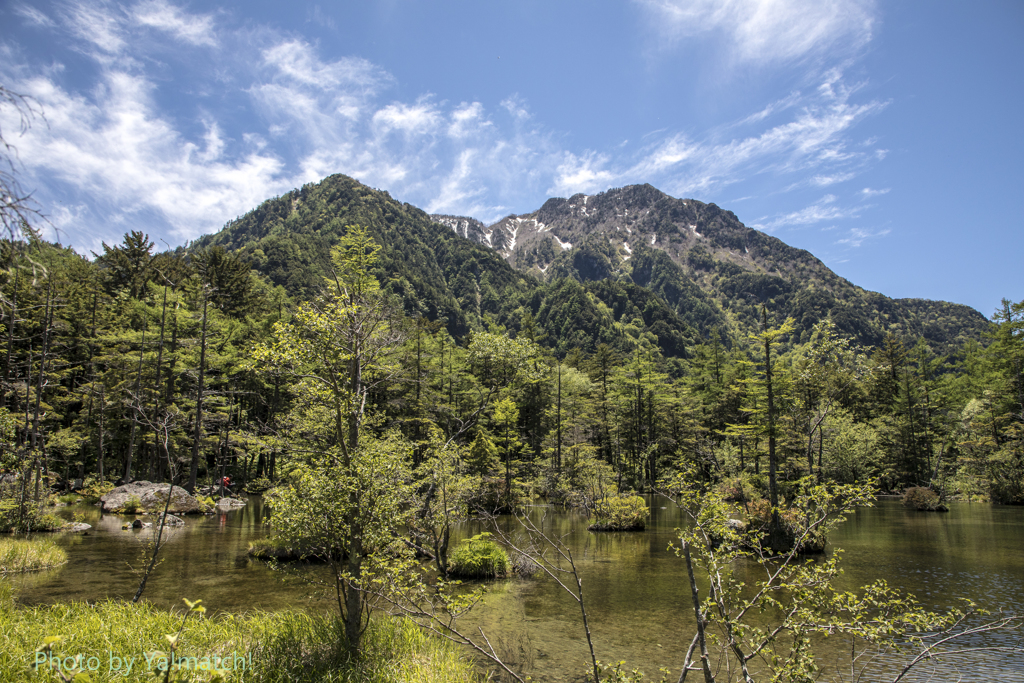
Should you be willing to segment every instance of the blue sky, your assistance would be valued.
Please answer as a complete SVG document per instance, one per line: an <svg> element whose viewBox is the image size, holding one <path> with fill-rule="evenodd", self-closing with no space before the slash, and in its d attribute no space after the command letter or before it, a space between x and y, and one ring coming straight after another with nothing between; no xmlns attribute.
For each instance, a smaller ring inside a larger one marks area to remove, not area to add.
<svg viewBox="0 0 1024 683"><path fill-rule="evenodd" d="M895 297L919 297L967 303L989 316L1002 298L1023 300L1024 132L1024 3L1014 0L978 2L835 0L691 0L458 2L399 0L358 3L202 2L0 1L0 84L34 98L45 117L20 137L12 111L0 111L3 134L18 147L22 178L62 239L84 253L137 228L175 245L209 232L272 196L339 171L429 211L469 215L487 222L537 209L547 198L647 182L672 195L716 203L735 212L741 221L810 251L853 283Z"/></svg>

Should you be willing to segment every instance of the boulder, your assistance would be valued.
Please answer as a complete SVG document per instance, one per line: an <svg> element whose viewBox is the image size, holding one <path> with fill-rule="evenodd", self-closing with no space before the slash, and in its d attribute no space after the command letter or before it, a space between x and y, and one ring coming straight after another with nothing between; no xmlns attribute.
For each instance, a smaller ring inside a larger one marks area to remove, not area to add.
<svg viewBox="0 0 1024 683"><path fill-rule="evenodd" d="M158 483L151 483L147 481L136 481L116 488L100 498L102 510L106 512L119 512L132 497L138 498L142 509L152 512L163 512L169 485ZM203 507L201 503L182 488L176 486L172 489L170 506L167 511L178 514L199 513L203 512Z"/></svg>
<svg viewBox="0 0 1024 683"><path fill-rule="evenodd" d="M178 517L168 514L164 523L164 527L177 527L184 526L184 521ZM164 516L163 513L157 517L156 525L160 525L161 520Z"/></svg>
<svg viewBox="0 0 1024 683"><path fill-rule="evenodd" d="M246 505L246 502L241 500L231 498L223 497L218 500L216 504L219 507L238 507Z"/></svg>
<svg viewBox="0 0 1024 683"><path fill-rule="evenodd" d="M153 523L148 522L144 522L140 519L136 519L132 524L132 528L141 529L152 527Z"/></svg>
<svg viewBox="0 0 1024 683"><path fill-rule="evenodd" d="M74 522L65 525L58 531L69 533L84 533L93 527L91 525L83 522Z"/></svg>

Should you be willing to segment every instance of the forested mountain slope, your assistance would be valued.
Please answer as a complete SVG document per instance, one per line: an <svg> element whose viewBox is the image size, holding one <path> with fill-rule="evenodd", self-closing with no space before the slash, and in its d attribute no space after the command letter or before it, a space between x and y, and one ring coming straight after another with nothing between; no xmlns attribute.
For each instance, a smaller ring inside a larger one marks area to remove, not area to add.
<svg viewBox="0 0 1024 683"><path fill-rule="evenodd" d="M531 317L548 336L545 343L563 352L576 348L589 352L602 342L625 349L638 332L654 334L665 355L680 357L717 328L730 338L756 330L762 303L776 320L794 316L801 339L819 319L831 316L838 329L866 346L878 346L888 331L904 337L923 336L938 352L979 336L988 324L983 315L963 305L895 299L861 289L838 276L808 252L790 247L776 238L743 226L732 213L699 201L675 199L648 185L619 188L598 195L551 199L530 215L510 216L491 226L467 217L430 215L343 175L335 175L266 202L195 245L200 247L218 245L237 252L262 274L300 300L311 297L318 290L331 250L348 225L366 225L383 247L380 280L401 297L408 312L443 320L457 338L491 320L517 331Z"/></svg>
<svg viewBox="0 0 1024 683"><path fill-rule="evenodd" d="M732 212L691 199L675 199L648 185L635 185L596 194L550 199L535 213L509 216L489 227L463 217L437 216L433 218L468 238L492 247L519 269L548 280L569 276L584 281L624 278L659 294L679 315L704 333L713 324L741 333L757 326L762 303L779 318L793 316L803 337L819 319L830 314L838 329L866 345L877 346L888 330L905 337L922 336L932 345L943 349L978 337L988 324L983 315L965 305L917 300L895 300L863 289L838 276L807 251L791 247L775 237L744 226Z"/></svg>

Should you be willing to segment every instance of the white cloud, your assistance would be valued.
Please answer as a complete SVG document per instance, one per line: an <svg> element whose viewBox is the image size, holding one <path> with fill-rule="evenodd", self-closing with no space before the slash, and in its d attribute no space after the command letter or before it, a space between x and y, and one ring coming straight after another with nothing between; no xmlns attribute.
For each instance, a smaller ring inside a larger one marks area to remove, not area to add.
<svg viewBox="0 0 1024 683"><path fill-rule="evenodd" d="M68 14L64 23L77 37L85 42L92 43L106 53L115 54L120 53L126 45L123 34L123 17L122 13L103 2L71 4L67 6Z"/></svg>
<svg viewBox="0 0 1024 683"><path fill-rule="evenodd" d="M500 105L504 108L517 120L525 120L530 118L530 114L525 102L517 93L501 101Z"/></svg>
<svg viewBox="0 0 1024 683"><path fill-rule="evenodd" d="M840 244L856 248L861 246L864 241L875 238L887 235L890 231L889 229L873 232L864 229L854 228L849 231L849 236L845 238L836 241L836 244Z"/></svg>
<svg viewBox="0 0 1024 683"><path fill-rule="evenodd" d="M313 86L322 90L329 90L341 87L357 89L366 94L373 94L390 78L381 70L365 59L351 57L325 63L318 58L312 46L304 41L288 40L274 45L264 50L262 54L265 63L274 69L287 81L301 85Z"/></svg>
<svg viewBox="0 0 1024 683"><path fill-rule="evenodd" d="M434 131L442 120L440 114L435 106L422 97L417 103L410 105L399 103L393 103L376 112L373 116L373 122L383 133L397 130L407 134L420 134Z"/></svg>
<svg viewBox="0 0 1024 683"><path fill-rule="evenodd" d="M208 15L199 16L187 14L179 8L169 4L164 0L147 0L136 5L132 12L133 18L138 24L164 31L192 45L216 46L213 28L213 19Z"/></svg>
<svg viewBox="0 0 1024 683"><path fill-rule="evenodd" d="M857 217L859 210L838 206L836 195L828 194L814 204L803 209L778 216L764 223L758 223L751 226L766 232L771 232L781 227L807 225L833 220Z"/></svg>
<svg viewBox="0 0 1024 683"><path fill-rule="evenodd" d="M30 23L36 26L51 28L56 26L55 22L47 15L38 9L25 5L18 5L13 9L16 13L25 19Z"/></svg>
<svg viewBox="0 0 1024 683"><path fill-rule="evenodd" d="M886 194L890 191L890 188L878 189L874 189L865 187L858 193L865 197L869 197Z"/></svg>
<svg viewBox="0 0 1024 683"><path fill-rule="evenodd" d="M38 183L41 175L67 183L78 196L85 196L119 216L97 238L110 239L127 229L132 215L154 211L168 222L176 239L189 239L215 229L245 209L289 187L280 177L282 166L278 158L254 151L229 161L222 159L223 142L215 125L207 130L204 149L184 138L170 122L159 115L150 97L151 85L139 77L112 70L99 87L94 101L68 92L43 77L16 84L20 90L34 98L46 112L47 126L36 126L18 142L23 157L32 160L30 172Z"/></svg>
<svg viewBox="0 0 1024 683"><path fill-rule="evenodd" d="M875 3L871 0L636 0L646 11L657 32L670 43L707 34L716 34L725 37L728 53L738 61L759 63L792 61L819 52L860 47L871 39L875 21Z"/></svg>
<svg viewBox="0 0 1024 683"><path fill-rule="evenodd" d="M821 187L823 187L848 181L855 177L857 175L852 172L848 172L844 173L839 173L831 175L816 175L810 179L811 184Z"/></svg>
<svg viewBox="0 0 1024 683"><path fill-rule="evenodd" d="M548 192L554 194L567 196L577 193L591 193L608 188L616 182L616 174L603 168L609 162L608 157L591 152L578 156L570 152L564 152L563 161L557 166L554 183Z"/></svg>
<svg viewBox="0 0 1024 683"><path fill-rule="evenodd" d="M463 139L480 133L482 128L493 126L492 122L487 119L481 102L461 103L450 116L451 122L446 132L451 138Z"/></svg>
<svg viewBox="0 0 1024 683"><path fill-rule="evenodd" d="M849 151L848 133L858 122L885 109L886 102L852 103L850 99L857 89L843 86L840 77L831 71L826 78L827 88L819 88L808 95L791 95L774 109L770 106L755 115L713 131L701 139L659 131L652 135L655 141L645 146L630 164L616 163L609 157L590 150L580 155L568 154L560 165L552 190L562 192L571 188L588 192L606 189L615 185L650 182L675 195L704 196L758 174L790 175L813 172L788 188L804 185L826 186L852 179L857 173L849 167L862 168L874 157L865 151ZM796 110L792 118L744 136L722 138L723 133L732 134L737 128L762 122L768 111Z"/></svg>

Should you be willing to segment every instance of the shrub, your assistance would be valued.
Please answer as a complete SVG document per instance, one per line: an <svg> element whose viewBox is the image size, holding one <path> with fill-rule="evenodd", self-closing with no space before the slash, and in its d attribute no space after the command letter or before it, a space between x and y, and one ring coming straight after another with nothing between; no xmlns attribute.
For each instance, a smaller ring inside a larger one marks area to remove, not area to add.
<svg viewBox="0 0 1024 683"><path fill-rule="evenodd" d="M48 513L37 516L33 525L33 529L37 531L58 531L66 525L66 521L54 514Z"/></svg>
<svg viewBox="0 0 1024 683"><path fill-rule="evenodd" d="M17 499L9 498L0 500L0 533L22 533L30 531L54 531L62 528L65 524L64 520L52 514L43 514L41 508L30 501L26 501L25 505L24 514L20 513Z"/></svg>
<svg viewBox="0 0 1024 683"><path fill-rule="evenodd" d="M139 497L132 495L125 502L118 510L118 512L126 514L137 514L145 511Z"/></svg>
<svg viewBox="0 0 1024 683"><path fill-rule="evenodd" d="M948 507L942 503L939 495L934 491L926 487L910 487L904 492L903 501L903 506L920 511L948 511Z"/></svg>
<svg viewBox="0 0 1024 683"><path fill-rule="evenodd" d="M273 483L267 477L259 477L245 484L244 490L246 493L255 494L260 494L273 487Z"/></svg>
<svg viewBox="0 0 1024 683"><path fill-rule="evenodd" d="M805 535L807 525L805 520L801 518L799 511L794 509L781 509L779 515L787 546L792 547L797 544L796 552L804 554L816 554L823 553L827 544L827 535L818 529L813 530ZM748 504L747 509L748 513L747 530L764 532L763 542L767 543L769 527L771 522L771 507L769 501L760 498ZM796 544L799 538L804 539Z"/></svg>
<svg viewBox="0 0 1024 683"><path fill-rule="evenodd" d="M449 561L449 573L454 576L465 578L499 578L507 576L511 569L511 561L506 551L491 538L491 534L485 532L468 539L464 539L450 556Z"/></svg>
<svg viewBox="0 0 1024 683"><path fill-rule="evenodd" d="M723 480L718 484L717 488L724 500L732 502L744 502L755 499L760 497L753 476L745 473L740 475Z"/></svg>
<svg viewBox="0 0 1024 683"><path fill-rule="evenodd" d="M599 502L596 507L597 521L588 528L597 531L623 531L644 530L650 515L646 502L641 496L634 495L609 498Z"/></svg>
<svg viewBox="0 0 1024 683"><path fill-rule="evenodd" d="M80 492L84 499L90 503L96 503L104 495L112 491L115 487L113 483L108 481L97 481L90 478L84 482L84 485Z"/></svg>

